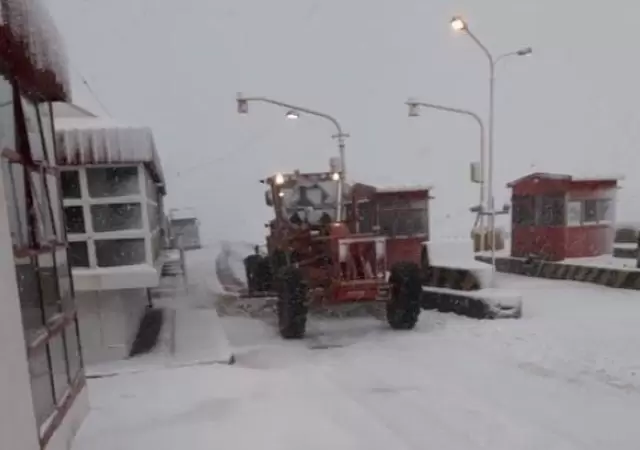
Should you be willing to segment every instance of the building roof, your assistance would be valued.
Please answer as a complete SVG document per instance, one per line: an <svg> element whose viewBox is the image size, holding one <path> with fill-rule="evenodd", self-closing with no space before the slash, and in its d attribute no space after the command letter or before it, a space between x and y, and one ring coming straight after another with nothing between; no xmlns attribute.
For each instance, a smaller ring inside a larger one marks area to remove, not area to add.
<svg viewBox="0 0 640 450"><path fill-rule="evenodd" d="M41 0L3 0L0 4L0 56L5 64L0 67L0 71L15 77L22 90L48 100L67 100L70 95L70 84L68 72L67 59L62 40L48 10Z"/></svg>
<svg viewBox="0 0 640 450"><path fill-rule="evenodd" d="M565 174L561 174L542 172L535 172L519 178L508 183L506 187L511 187L527 179L536 178L548 180L566 181L573 182L588 182L611 181L620 181L624 179L624 175L606 175L602 174L596 175L580 175L576 176Z"/></svg>
<svg viewBox="0 0 640 450"><path fill-rule="evenodd" d="M433 190L433 186L429 185L400 185L396 186L390 186L376 187L376 192L381 193L387 193L408 192L425 191L429 191Z"/></svg>
<svg viewBox="0 0 640 450"><path fill-rule="evenodd" d="M172 208L169 212L169 216L170 220L185 220L190 219L197 220L197 215L195 208Z"/></svg>
<svg viewBox="0 0 640 450"><path fill-rule="evenodd" d="M156 149L151 129L147 127L125 125L109 119L90 117L55 117L56 139L56 161L59 166L80 165L144 163L148 168L157 183L164 185L165 181L160 159Z"/></svg>

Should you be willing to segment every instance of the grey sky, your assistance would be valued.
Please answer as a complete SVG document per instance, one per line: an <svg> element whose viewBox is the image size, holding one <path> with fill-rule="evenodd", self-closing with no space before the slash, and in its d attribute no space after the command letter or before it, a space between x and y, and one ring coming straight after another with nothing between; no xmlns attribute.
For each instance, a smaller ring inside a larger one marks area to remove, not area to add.
<svg viewBox="0 0 640 450"><path fill-rule="evenodd" d="M640 179L636 174L638 163L637 86L640 70L636 57L638 33L633 25L640 5L630 1L588 2L574 0L525 2L509 0L461 1L270 0L109 0L48 0L74 65L88 80L113 117L152 126L168 177L169 203L198 207L208 236L236 239L256 239L264 234L261 224L268 216L258 178L278 170L323 170L336 152L330 125L308 116L291 123L283 119L284 110L255 104L249 117L237 117L234 100L237 91L271 97L334 114L352 136L346 144L350 179L387 184L430 184L435 185L432 227L439 234L467 233L474 219L467 208L477 201L477 187L468 181L468 163L479 155L476 124L468 118L426 110L421 118L409 119L403 103L409 95L427 101L474 110L487 116L487 62L468 37L453 34L447 23L454 13L464 14L477 35L497 54L526 46L534 47L534 55L502 63L498 72L495 142L498 202L507 199L506 182L533 170L573 173L623 173L627 178L619 195L619 219L639 219L636 202ZM100 113L99 107L74 72L76 101Z"/></svg>

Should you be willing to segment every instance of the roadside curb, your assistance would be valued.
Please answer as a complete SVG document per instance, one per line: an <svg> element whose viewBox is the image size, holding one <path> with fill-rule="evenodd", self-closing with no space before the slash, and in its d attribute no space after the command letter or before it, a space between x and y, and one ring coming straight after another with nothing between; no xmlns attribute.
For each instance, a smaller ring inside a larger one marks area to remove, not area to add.
<svg viewBox="0 0 640 450"><path fill-rule="evenodd" d="M496 269L500 272L541 278L584 282L619 289L640 290L640 270L634 269L607 268L573 264L567 264L560 262L534 261L527 263L524 258L506 257L497 257L496 262ZM476 260L487 263L491 263L491 257L476 255Z"/></svg>

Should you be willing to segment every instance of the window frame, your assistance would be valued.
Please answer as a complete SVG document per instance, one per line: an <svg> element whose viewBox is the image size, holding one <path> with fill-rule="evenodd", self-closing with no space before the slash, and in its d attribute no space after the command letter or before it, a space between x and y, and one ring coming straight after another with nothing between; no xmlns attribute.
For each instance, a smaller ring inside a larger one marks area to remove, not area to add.
<svg viewBox="0 0 640 450"><path fill-rule="evenodd" d="M567 215L566 194L547 194L545 195L535 195L535 223L537 227L546 227L550 228L559 227L565 227L567 223ZM549 214L547 208L557 206L552 203L557 202L561 207L561 211L554 210ZM545 220L550 218L552 220Z"/></svg>
<svg viewBox="0 0 640 450"><path fill-rule="evenodd" d="M580 204L580 221L569 221L568 209L567 212L567 226L572 227L584 227L610 225L614 222L614 217L615 199L610 197L596 197L594 198L569 198L567 202L568 205ZM587 202L595 202L595 220L586 220L585 213ZM606 203L609 207L605 209L602 205Z"/></svg>
<svg viewBox="0 0 640 450"><path fill-rule="evenodd" d="M46 417L38 417L38 435L43 449L60 424L75 398L85 385L84 368L81 351L77 373L71 378L68 369L69 363L66 348L65 326L73 326L77 347L81 350L81 341L78 326L72 275L68 263L66 271L69 281L70 308L54 312L48 318L45 312L44 298L38 269L38 260L42 257L51 257L53 262L51 282L57 286L56 304L62 305L63 300L59 287L59 267L57 263L57 251L67 252L65 228L56 226L55 209L62 220L62 207L61 194L54 198L51 190L60 188L59 175L55 165L55 137L53 123L53 110L50 102L40 101L20 91L16 82L3 76L0 80L10 90L14 107L12 112L13 122L9 127L14 129L13 142L4 144L0 152L3 163L19 165L24 172L24 195L26 211L26 235L24 241L17 244L12 240L14 263L17 267L21 259L28 258L31 268L35 270L37 281L33 289L34 299L42 319L31 333L24 332L26 353L30 365L35 355L42 357L44 353L49 371L47 375L53 397L53 410L46 413ZM43 241L37 240L36 231L41 224L33 208L46 205L38 205L32 180L34 174L39 175L42 182L42 197L47 203L46 207L41 209L41 213L47 217L53 228L53 238ZM67 381L64 385L54 386L53 368L48 344L59 337L63 343ZM16 200L15 176L3 177L3 182L11 187L11 192L5 188L8 206L17 210L21 207ZM31 152L35 134L39 137L43 153L43 160L35 160ZM31 130L31 137L27 129L27 106L36 111L35 121L36 131ZM19 295L21 314L25 315L23 305L24 298ZM50 140L45 140L44 127L49 128ZM57 183L50 183L48 175L53 175ZM43 107L47 111L46 120L42 116ZM16 266L16 284L20 282Z"/></svg>
<svg viewBox="0 0 640 450"><path fill-rule="evenodd" d="M116 167L135 167L138 171L137 179L139 184L138 190L139 194L123 195L115 197L94 197L90 195L86 170L98 168L110 168L115 166L110 164L94 164L88 167L68 166L60 167L60 172L74 171L78 174L80 197L63 197L62 202L65 209L69 207L82 207L85 228L84 233L72 233L67 230L69 242L82 242L86 245L89 258L89 266L74 266L72 267L95 269L113 266L100 266L98 259L96 242L105 240L138 239L145 239L145 260L141 263L137 260L132 260L131 265L145 264L153 266L157 264L162 246L162 241L156 237L161 231L162 197L161 186L157 184L146 165L142 163L117 164ZM140 217L141 221L136 224L138 228L121 229L113 231L96 231L92 208L99 205L119 205L133 203L140 206ZM157 218L155 224L150 214L155 211ZM149 189L156 189L157 195L152 197ZM154 224L154 229L151 228L150 224Z"/></svg>
<svg viewBox="0 0 640 450"><path fill-rule="evenodd" d="M537 219L536 196L532 195L512 195L512 209L511 218L512 226L519 227L530 227L537 226ZM521 211L525 211L531 216L524 219L519 215ZM523 209L524 205L528 208Z"/></svg>

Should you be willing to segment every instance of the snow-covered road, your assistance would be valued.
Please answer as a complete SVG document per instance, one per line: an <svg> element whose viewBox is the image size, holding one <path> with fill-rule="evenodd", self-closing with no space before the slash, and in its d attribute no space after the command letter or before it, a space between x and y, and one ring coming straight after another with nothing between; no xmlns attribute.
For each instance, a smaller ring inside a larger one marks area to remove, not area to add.
<svg viewBox="0 0 640 450"><path fill-rule="evenodd" d="M405 333L393 332L377 319L311 319L308 339L301 342L282 342L270 326L256 319L224 318L223 323L237 356L236 366L211 365L166 369L93 380L89 384L93 409L76 440L73 450L152 450L250 449L273 450L351 449L436 449L440 450L509 449L637 449L640 437L637 421L640 410L640 294L573 283L502 276L501 285L524 292L525 315L521 320L480 321L429 311L423 313L417 330Z"/></svg>

